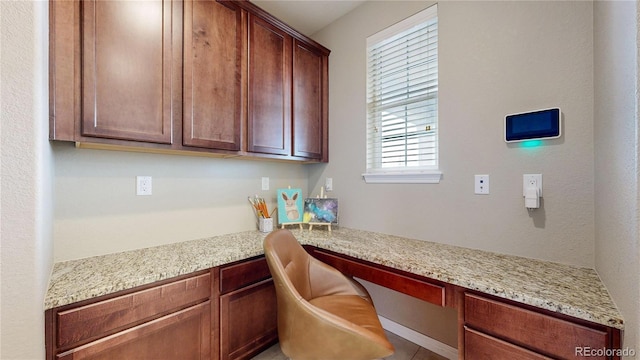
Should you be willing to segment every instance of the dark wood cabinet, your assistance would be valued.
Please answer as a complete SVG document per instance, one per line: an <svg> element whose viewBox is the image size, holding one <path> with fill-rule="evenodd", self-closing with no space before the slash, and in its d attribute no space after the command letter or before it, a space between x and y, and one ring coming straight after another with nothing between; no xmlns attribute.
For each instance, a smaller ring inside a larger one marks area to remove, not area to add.
<svg viewBox="0 0 640 360"><path fill-rule="evenodd" d="M218 285L210 271L206 271L172 280L165 281L116 294L48 310L45 314L46 330L47 359L210 359L213 350L217 353L217 332L211 331L218 322L211 318L213 306L218 303L212 290Z"/></svg>
<svg viewBox="0 0 640 360"><path fill-rule="evenodd" d="M500 360L511 360L515 359L522 360L550 360L551 358L542 355L528 350L516 345L468 328L464 328L465 346L465 359Z"/></svg>
<svg viewBox="0 0 640 360"><path fill-rule="evenodd" d="M293 155L308 158L328 161L328 124L327 120L328 76L328 57L317 49L294 39L293 53Z"/></svg>
<svg viewBox="0 0 640 360"><path fill-rule="evenodd" d="M186 0L184 4L184 56L183 145L212 149L233 150L241 150L241 143L243 112L243 83L246 79L246 14L235 2L198 1Z"/></svg>
<svg viewBox="0 0 640 360"><path fill-rule="evenodd" d="M248 1L205 0L111 1L85 0L50 0L50 140L75 141L79 146L157 152L177 152L216 156L244 156L313 162L328 161L328 108L327 83L329 50L304 36Z"/></svg>
<svg viewBox="0 0 640 360"><path fill-rule="evenodd" d="M284 31L261 18L254 15L249 15L249 71L250 75L248 89L248 151L251 152L280 155L291 155L291 61L292 37Z"/></svg>
<svg viewBox="0 0 640 360"><path fill-rule="evenodd" d="M530 309L523 305L518 305L483 295L479 295L472 293L464 293L464 345L465 359L488 359L482 354L490 352L494 353L490 359L514 359L513 355L517 354L516 358L531 359L544 359L548 358L571 359L579 359L584 358L578 349L615 349L620 347L611 328L561 317L554 314L546 314L539 310ZM604 359L609 357L600 356L593 359Z"/></svg>
<svg viewBox="0 0 640 360"><path fill-rule="evenodd" d="M250 16L249 25L249 70L250 76L248 92L249 96L248 121L248 151L260 153L290 156L328 162L328 51L290 36L286 31L257 16Z"/></svg>
<svg viewBox="0 0 640 360"><path fill-rule="evenodd" d="M220 305L220 359L248 359L277 341L277 308L275 288L264 256L223 267L220 271L220 284L221 288Z"/></svg>
<svg viewBox="0 0 640 360"><path fill-rule="evenodd" d="M171 359L198 359L207 360L211 358L210 315L210 302L208 301L126 330L73 349L57 355L55 359L68 360L80 360L84 359L99 360L126 359L146 359L150 360Z"/></svg>
<svg viewBox="0 0 640 360"><path fill-rule="evenodd" d="M176 100L176 84L172 80L174 72L180 70L180 66L174 62L181 51L181 44L174 43L173 32L176 27L172 1L167 0L138 2L130 1L101 1L90 0L81 2L81 25L82 31L81 60L82 96L81 100L82 136L132 140L170 144L172 140L172 108Z"/></svg>

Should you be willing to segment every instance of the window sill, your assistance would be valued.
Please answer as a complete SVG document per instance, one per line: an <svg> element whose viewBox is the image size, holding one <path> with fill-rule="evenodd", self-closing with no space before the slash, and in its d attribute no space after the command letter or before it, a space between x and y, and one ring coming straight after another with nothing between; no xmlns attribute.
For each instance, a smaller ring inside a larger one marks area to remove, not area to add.
<svg viewBox="0 0 640 360"><path fill-rule="evenodd" d="M361 174L366 183L385 183L408 184L434 184L439 183L442 177L442 172L435 170L427 170L429 171L407 172L389 172L369 173Z"/></svg>

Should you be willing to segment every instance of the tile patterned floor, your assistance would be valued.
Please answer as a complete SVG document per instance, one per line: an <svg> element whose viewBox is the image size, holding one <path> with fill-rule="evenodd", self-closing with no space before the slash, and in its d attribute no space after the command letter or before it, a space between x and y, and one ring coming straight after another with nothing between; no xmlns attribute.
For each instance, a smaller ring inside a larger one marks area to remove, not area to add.
<svg viewBox="0 0 640 360"><path fill-rule="evenodd" d="M417 345L394 334L387 331L386 334L389 340L394 346L396 350L394 354L384 359L387 360L447 360L446 358L432 352ZM253 360L286 360L287 358L280 350L279 344L276 344L253 358Z"/></svg>

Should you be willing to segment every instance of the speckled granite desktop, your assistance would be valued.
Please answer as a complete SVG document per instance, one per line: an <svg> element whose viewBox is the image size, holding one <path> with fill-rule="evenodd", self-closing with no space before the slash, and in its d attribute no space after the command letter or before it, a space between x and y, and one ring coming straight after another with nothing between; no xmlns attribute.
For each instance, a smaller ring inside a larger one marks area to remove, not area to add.
<svg viewBox="0 0 640 360"><path fill-rule="evenodd" d="M291 230L301 243L314 246L471 289L620 329L624 327L623 320L597 273L593 269L583 268L519 257L358 230L339 228L330 232L320 229L309 230ZM179 243L59 263L55 263L45 303L45 310L56 307L173 277L186 274L263 254L262 242L266 234L254 230Z"/></svg>

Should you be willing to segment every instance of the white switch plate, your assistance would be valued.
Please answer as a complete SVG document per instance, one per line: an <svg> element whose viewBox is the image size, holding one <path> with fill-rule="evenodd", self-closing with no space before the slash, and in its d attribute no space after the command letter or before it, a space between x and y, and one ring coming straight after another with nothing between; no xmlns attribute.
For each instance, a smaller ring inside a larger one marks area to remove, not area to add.
<svg viewBox="0 0 640 360"><path fill-rule="evenodd" d="M152 177L150 176L137 176L136 179L136 195L141 195L143 196L148 195L152 195Z"/></svg>
<svg viewBox="0 0 640 360"><path fill-rule="evenodd" d="M538 187L539 196L542 197L543 193L543 189L542 174L524 174L523 177L523 196L526 196L526 189L531 186L533 185Z"/></svg>
<svg viewBox="0 0 640 360"><path fill-rule="evenodd" d="M485 195L489 194L489 175L475 175L475 194Z"/></svg>
<svg viewBox="0 0 640 360"><path fill-rule="evenodd" d="M269 190L269 177L262 177L262 190Z"/></svg>
<svg viewBox="0 0 640 360"><path fill-rule="evenodd" d="M325 190L328 191L333 191L333 183L332 178L328 177L325 180Z"/></svg>

